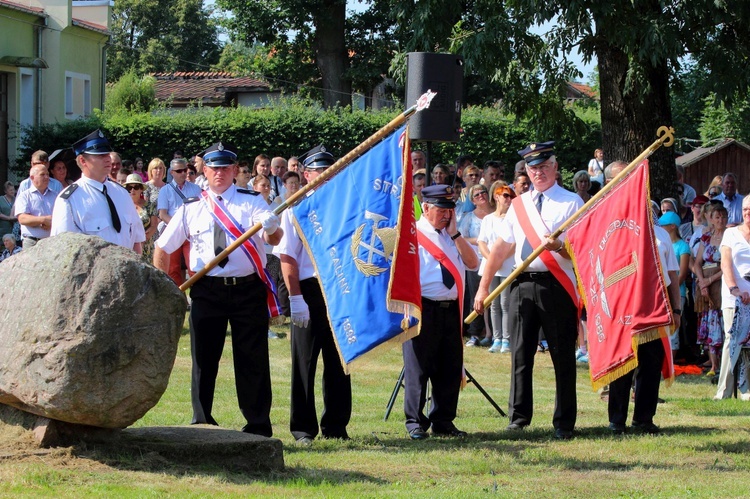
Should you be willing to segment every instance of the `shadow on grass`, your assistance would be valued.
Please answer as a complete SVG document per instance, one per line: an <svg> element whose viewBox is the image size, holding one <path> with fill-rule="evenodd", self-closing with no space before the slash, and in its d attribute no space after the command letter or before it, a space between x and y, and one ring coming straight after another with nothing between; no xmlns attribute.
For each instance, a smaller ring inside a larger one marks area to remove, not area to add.
<svg viewBox="0 0 750 499"><path fill-rule="evenodd" d="M77 446L72 449L73 455L79 458L90 459L122 471L157 473L179 477L188 476L193 477L198 476L211 477L237 485L245 485L259 482L282 485L286 484L312 486L341 484L350 482L365 483L380 485L386 483L386 481L364 473L341 469L316 467L312 468L300 467L286 467L282 470L255 470L239 469L228 463L219 464L210 462L201 462L196 459L189 461L166 458L155 451L140 454L132 452L124 452L104 447L81 447Z"/></svg>

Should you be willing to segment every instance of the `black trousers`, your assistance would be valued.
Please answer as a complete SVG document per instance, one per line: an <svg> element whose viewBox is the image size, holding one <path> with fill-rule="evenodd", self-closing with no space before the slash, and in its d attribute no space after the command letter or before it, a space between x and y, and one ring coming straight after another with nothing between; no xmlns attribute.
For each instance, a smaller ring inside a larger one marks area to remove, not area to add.
<svg viewBox="0 0 750 499"><path fill-rule="evenodd" d="M267 334L269 321L265 287L259 278L235 285L225 286L222 278L206 276L195 283L191 290L192 303L190 317L191 349L193 362L191 392L193 411L192 423L218 424L211 415L216 378L227 331L227 324L231 324L233 357L236 389L240 409L247 422L242 431L270 437L272 433L270 414L272 397Z"/></svg>
<svg viewBox="0 0 750 499"><path fill-rule="evenodd" d="M325 302L317 279L311 278L300 281L300 288L310 311L310 322L307 328L301 328L293 324L291 328L291 343L292 365L290 430L293 436L297 439L304 437L314 438L319 432L315 403L314 385L318 358L322 352L323 364L322 390L324 407L320 423L320 431L325 438L341 438L348 437L346 428L350 420L352 408L351 379L344 372L327 315Z"/></svg>
<svg viewBox="0 0 750 499"><path fill-rule="evenodd" d="M635 375L635 396L633 421L640 423L652 423L657 408L660 382L661 378L661 368L665 353L661 339L639 345L637 353L639 365L636 369L610 383L608 410L609 419L610 423L626 424L632 383Z"/></svg>
<svg viewBox="0 0 750 499"><path fill-rule="evenodd" d="M511 285L509 304L509 325L512 354L511 367L511 385L509 399L510 422L525 426L531 423L533 415L533 368L541 326L547 341L555 372L556 392L553 425L555 429L574 430L577 412L575 346L577 335L577 308L561 284L549 273L523 273Z"/></svg>
<svg viewBox="0 0 750 499"><path fill-rule="evenodd" d="M461 330L461 321L458 302L437 302L422 298L422 327L419 335L403 344L405 396L404 405L407 432L419 427L426 431L432 426L433 431L446 432L453 428L453 421L456 416L462 373L463 359L463 348ZM428 378L432 387L432 405L428 417L424 416Z"/></svg>

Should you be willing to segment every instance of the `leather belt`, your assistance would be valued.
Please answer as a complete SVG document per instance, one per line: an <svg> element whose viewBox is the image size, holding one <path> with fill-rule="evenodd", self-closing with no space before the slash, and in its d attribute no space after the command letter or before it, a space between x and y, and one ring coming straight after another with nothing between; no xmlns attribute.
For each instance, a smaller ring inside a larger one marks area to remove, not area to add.
<svg viewBox="0 0 750 499"><path fill-rule="evenodd" d="M201 280L205 280L207 284L221 285L226 286L233 286L253 282L259 279L258 278L257 274L251 274L251 275L239 277L228 277L204 276Z"/></svg>
<svg viewBox="0 0 750 499"><path fill-rule="evenodd" d="M457 300L433 300L426 298L423 297L422 300L440 308L448 308L456 304L457 304Z"/></svg>
<svg viewBox="0 0 750 499"><path fill-rule="evenodd" d="M552 273L548 271L544 272L523 272L519 275L517 279L522 280L546 280L552 278Z"/></svg>

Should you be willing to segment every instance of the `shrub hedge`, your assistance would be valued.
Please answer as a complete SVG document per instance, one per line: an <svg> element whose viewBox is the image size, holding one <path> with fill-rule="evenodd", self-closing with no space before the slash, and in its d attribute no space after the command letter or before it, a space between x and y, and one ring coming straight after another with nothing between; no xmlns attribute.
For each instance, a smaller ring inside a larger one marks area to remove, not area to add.
<svg viewBox="0 0 750 499"><path fill-rule="evenodd" d="M218 140L233 144L240 153L240 158L252 161L258 153L288 157L301 154L321 142L336 155L343 155L391 120L396 114L393 110L352 112L347 109L323 110L317 106L296 100L288 100L272 108L262 109L240 108L196 108L179 111L166 109L155 113L96 113L87 119L28 128L22 148L22 160L16 167L22 176L27 170L31 153L36 149L52 150L69 145L92 130L100 127L123 159L143 158L148 162L152 157L171 158L175 149L181 149L187 157L199 152ZM594 113L582 113L561 137L536 137L529 122L518 121L491 108L471 107L462 112L463 135L458 143L434 143L431 163L453 163L459 154L471 154L479 166L489 159L500 160L507 164L506 172L511 175L514 165L520 158L516 152L532 141L555 140L558 158L566 181L577 170L584 168L601 142L601 127ZM414 148L424 148L426 144L414 143Z"/></svg>

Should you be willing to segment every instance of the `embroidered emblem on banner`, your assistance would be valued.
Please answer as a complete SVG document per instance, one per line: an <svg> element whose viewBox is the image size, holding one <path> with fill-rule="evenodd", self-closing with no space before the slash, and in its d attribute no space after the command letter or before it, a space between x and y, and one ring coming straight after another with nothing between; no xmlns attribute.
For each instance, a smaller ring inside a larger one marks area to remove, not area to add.
<svg viewBox="0 0 750 499"><path fill-rule="evenodd" d="M369 211L365 211L365 219L370 220L371 224L365 223L357 227L353 235L350 250L357 270L367 277L377 276L388 270L389 266L383 267L379 266L373 262L377 260L376 255L383 258L386 264L392 261L397 239L397 227L377 227L380 222L389 220L389 218ZM365 238L364 234L368 224L371 230L368 242Z"/></svg>

